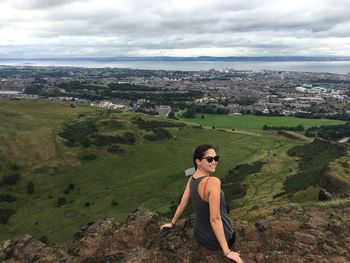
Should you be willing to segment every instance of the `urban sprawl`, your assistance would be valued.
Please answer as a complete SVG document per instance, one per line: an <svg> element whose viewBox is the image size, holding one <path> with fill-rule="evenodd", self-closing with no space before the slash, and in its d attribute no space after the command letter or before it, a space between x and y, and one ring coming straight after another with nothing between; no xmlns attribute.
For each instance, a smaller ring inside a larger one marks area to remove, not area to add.
<svg viewBox="0 0 350 263"><path fill-rule="evenodd" d="M305 72L267 71L240 71L234 70L184 71L140 70L113 68L42 67L20 66L0 66L0 97L7 97L13 99L45 99L61 101L69 101L73 104L85 104L113 109L117 109L167 115L180 109L197 107L197 112L202 112L237 115L248 114L281 116L326 117L342 118L349 120L350 110L350 74L340 74Z"/></svg>

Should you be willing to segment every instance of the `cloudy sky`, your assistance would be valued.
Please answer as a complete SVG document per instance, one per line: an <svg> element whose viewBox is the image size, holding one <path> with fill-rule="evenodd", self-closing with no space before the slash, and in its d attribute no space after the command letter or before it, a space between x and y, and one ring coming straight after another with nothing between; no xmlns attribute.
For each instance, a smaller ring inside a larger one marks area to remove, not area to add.
<svg viewBox="0 0 350 263"><path fill-rule="evenodd" d="M350 56L350 0L164 0L160 1L154 0L0 0L0 58L12 57L107 56L195 56L207 55L212 56L252 56L287 55L331 55Z"/></svg>

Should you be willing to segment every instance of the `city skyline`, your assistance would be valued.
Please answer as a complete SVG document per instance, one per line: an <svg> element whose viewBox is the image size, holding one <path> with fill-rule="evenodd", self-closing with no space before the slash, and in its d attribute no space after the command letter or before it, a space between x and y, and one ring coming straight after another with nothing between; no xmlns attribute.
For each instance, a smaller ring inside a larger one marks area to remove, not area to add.
<svg viewBox="0 0 350 263"><path fill-rule="evenodd" d="M45 57L134 56L278 56L350 56L350 4L345 0L315 0L292 2L284 0L221 1L164 1L157 3L150 1L68 0L28 0L24 1L14 0L5 0L0 3L2 14L0 21L0 58Z"/></svg>

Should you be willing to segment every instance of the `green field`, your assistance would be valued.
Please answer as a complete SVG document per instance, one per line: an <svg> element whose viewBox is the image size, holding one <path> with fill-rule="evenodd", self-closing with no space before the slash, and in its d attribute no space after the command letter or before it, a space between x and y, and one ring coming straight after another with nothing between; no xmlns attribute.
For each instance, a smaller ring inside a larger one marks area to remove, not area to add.
<svg viewBox="0 0 350 263"><path fill-rule="evenodd" d="M301 124L306 128L313 126L343 124L346 122L344 121L325 119L310 119L290 117L270 117L264 116L244 115L236 116L224 115L202 114L196 114L195 118L185 120L189 122L200 124L212 127L213 126L217 128L238 129L257 130L261 130L264 125L271 126L288 126L293 127L297 126ZM200 117L204 116L204 118Z"/></svg>
<svg viewBox="0 0 350 263"><path fill-rule="evenodd" d="M250 220L269 214L275 206L290 202L290 197L282 196L275 199L275 195L282 192L286 178L298 172L298 157L288 156L287 151L293 147L305 145L309 141L295 140L279 135L275 132L266 132L258 129L240 133L209 128L200 128L190 125L166 128L174 138L155 141L146 141L143 136L152 134L152 129L138 127L133 120L138 116L147 122L181 124L179 121L171 121L163 117L123 112L109 111L91 107L82 106L72 107L68 104L43 101L18 101L0 100L0 115L7 119L0 123L0 176L3 177L11 171L13 164L18 164L22 179L16 185L0 185L0 193L15 196L17 200L10 203L0 200L0 209L8 208L16 211L7 224L0 224L0 240L11 238L28 233L38 238L46 236L50 243L66 241L71 239L74 232L87 223L106 216L111 216L123 221L130 211L142 206L167 215L171 214L171 207L176 204L187 181L183 171L192 166L192 153L195 146L202 143L211 143L217 146L221 157L216 176L228 181L227 188L230 182L229 171L240 165L249 165L256 162L261 162L263 166L251 174L247 173L243 182L246 187L246 194L241 198L229 200L232 208L231 217ZM98 129L97 135L110 136L118 136L128 132L135 134L136 143L132 145L126 144L119 144L123 152L112 153L107 150L109 146L99 145L68 147L65 140L57 135L71 124L82 123L88 120L93 121ZM98 158L90 161L81 161L81 155L94 154ZM27 193L27 182L34 182L34 193ZM349 158L345 155L341 160L344 166L342 172L347 173L345 163L349 163ZM317 188L305 198L308 201L314 201ZM57 208L57 200L61 197L65 197L65 203ZM334 164L336 169L340 169L339 165Z"/></svg>

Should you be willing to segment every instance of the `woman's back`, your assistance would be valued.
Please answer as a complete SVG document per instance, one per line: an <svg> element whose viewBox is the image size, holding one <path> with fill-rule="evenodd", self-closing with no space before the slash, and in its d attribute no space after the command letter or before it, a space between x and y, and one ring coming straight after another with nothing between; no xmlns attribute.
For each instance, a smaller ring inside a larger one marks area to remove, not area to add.
<svg viewBox="0 0 350 263"><path fill-rule="evenodd" d="M204 176L196 179L192 177L190 183L190 194L193 206L195 210L194 231L195 236L198 241L208 248L213 249L220 249L220 245L212 228L210 221L210 216L209 203L203 200L199 193L198 189L200 184L203 179L207 181L210 177ZM224 229L225 237L228 242L232 238L234 233L229 219L223 191L220 191L220 205L221 217ZM200 189L204 189L203 185L201 185ZM208 182L203 181L204 184Z"/></svg>

